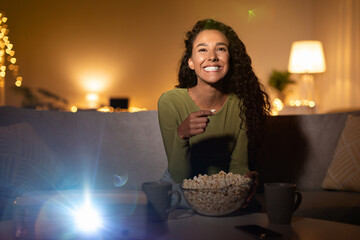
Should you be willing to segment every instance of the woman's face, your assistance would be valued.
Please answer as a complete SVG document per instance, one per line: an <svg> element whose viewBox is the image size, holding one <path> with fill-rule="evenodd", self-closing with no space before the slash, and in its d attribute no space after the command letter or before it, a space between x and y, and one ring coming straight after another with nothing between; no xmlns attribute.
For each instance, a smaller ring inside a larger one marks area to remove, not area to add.
<svg viewBox="0 0 360 240"><path fill-rule="evenodd" d="M217 30L204 30L199 33L195 40L193 44L192 56L188 59L188 64L191 69L195 71L198 79L198 84L205 83L209 84L213 84L224 78L227 73L229 69L229 59L230 57L228 49L229 42L228 41L224 34Z"/></svg>

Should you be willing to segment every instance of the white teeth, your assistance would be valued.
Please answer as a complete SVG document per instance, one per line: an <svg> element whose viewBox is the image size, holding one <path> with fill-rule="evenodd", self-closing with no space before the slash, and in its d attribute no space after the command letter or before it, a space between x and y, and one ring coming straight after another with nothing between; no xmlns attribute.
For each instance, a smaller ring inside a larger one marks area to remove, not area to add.
<svg viewBox="0 0 360 240"><path fill-rule="evenodd" d="M210 67L205 67L205 71L218 71L219 69L219 67L213 66L208 66Z"/></svg>

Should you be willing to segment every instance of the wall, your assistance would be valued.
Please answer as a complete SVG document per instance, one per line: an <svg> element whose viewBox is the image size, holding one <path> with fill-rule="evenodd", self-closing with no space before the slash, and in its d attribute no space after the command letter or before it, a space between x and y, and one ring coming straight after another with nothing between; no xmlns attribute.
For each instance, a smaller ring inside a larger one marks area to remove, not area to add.
<svg viewBox="0 0 360 240"><path fill-rule="evenodd" d="M130 1L108 0L99 1L91 0L67 0L57 1L35 0L30 1L24 0L1 0L0 10L7 14L10 31L9 36L14 46L24 85L35 89L40 87L67 98L72 105L85 106L85 94L90 91L84 85L84 79L97 76L104 85L98 89L101 103L108 104L109 97L130 97L130 106L143 107L156 110L156 102L161 93L174 87L177 81L178 64L183 50L184 35L197 20L210 17L221 21L233 27L245 44L252 59L254 70L265 85L272 70L287 70L291 43L296 40L311 39L314 33L313 24L315 14L313 8L314 4L312 0L225 0L221 1L209 0L181 0L176 1L160 0L134 0ZM19 96L7 90L7 105L20 105ZM7 87L13 84L12 79L7 79ZM249 16L248 12L251 8L256 16Z"/></svg>
<svg viewBox="0 0 360 240"><path fill-rule="evenodd" d="M327 72L316 75L316 87L318 91L319 112L333 112L360 109L360 15L360 0L316 0L314 7L316 10L317 14L314 14L315 26L314 37L322 41L324 48L327 67Z"/></svg>

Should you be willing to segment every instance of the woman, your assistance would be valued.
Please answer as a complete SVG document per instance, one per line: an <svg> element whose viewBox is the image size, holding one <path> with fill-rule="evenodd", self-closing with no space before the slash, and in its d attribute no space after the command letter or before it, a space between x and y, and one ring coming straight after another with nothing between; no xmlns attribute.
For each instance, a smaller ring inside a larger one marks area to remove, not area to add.
<svg viewBox="0 0 360 240"><path fill-rule="evenodd" d="M196 23L192 30L187 33L185 43L186 48L181 63L177 88L164 93L158 101L158 110L160 127L168 160L168 171L162 180L180 183L185 179L200 174L215 174L221 170L245 175L254 178L257 184L257 173L249 170L254 168L253 157L265 120L269 112L268 95L262 90L259 82L251 67L251 60L247 53L244 45L231 27L211 19L207 19ZM249 201L255 193L256 185L248 200Z"/></svg>

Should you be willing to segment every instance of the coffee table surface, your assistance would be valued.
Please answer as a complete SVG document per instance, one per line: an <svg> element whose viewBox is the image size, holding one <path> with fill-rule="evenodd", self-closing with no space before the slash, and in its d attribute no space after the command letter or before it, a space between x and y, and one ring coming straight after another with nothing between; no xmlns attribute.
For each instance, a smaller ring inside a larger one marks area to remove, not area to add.
<svg viewBox="0 0 360 240"><path fill-rule="evenodd" d="M177 210L171 214L168 221L169 231L169 235L159 239L184 239L184 231L191 234L191 239L253 239L255 238L235 228L235 226L244 225L255 224L272 230L280 233L284 236L280 239L290 239L299 240L304 239L308 240L331 239L359 239L360 233L360 226L315 219L307 218L294 217L291 224L285 225L270 224L268 221L267 215L263 213L255 213L232 217L206 217L195 214L191 214L191 211Z"/></svg>
<svg viewBox="0 0 360 240"><path fill-rule="evenodd" d="M294 217L291 224L287 225L279 225L269 224L266 214L262 213L243 214L239 216L223 217L208 217L195 214L191 210L177 209L170 214L168 221L164 223L152 222L150 223L139 218L127 220L123 219L116 222L115 227L117 229L109 239L113 239L114 236L124 239L185 239L225 239L229 240L234 239L255 239L255 238L235 228L235 226L253 224L259 225L278 232L284 236L280 239L308 240L330 239L359 239L360 233L360 226L307 218ZM44 234L38 233L39 238L55 239L65 234L53 235L51 231L53 225L49 221L43 222L39 221L36 227L40 232L45 229L50 231ZM0 239L13 239L12 232L14 225L14 221L0 222Z"/></svg>

